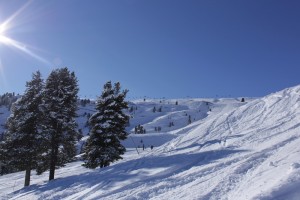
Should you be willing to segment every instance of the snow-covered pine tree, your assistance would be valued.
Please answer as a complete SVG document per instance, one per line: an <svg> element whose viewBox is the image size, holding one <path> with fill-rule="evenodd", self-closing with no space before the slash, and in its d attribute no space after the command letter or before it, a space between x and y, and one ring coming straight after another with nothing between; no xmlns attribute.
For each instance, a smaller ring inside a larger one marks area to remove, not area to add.
<svg viewBox="0 0 300 200"><path fill-rule="evenodd" d="M42 91L44 84L39 71L38 71L32 75L32 80L26 83L26 89L24 95L15 102L12 107L12 115L8 119L7 123L8 129L5 135L5 140L2 144L1 151L1 157L8 166L18 170L26 170L25 181L25 186L30 185L30 179L31 169L36 168L41 155L44 150L42 145L43 141L43 134L40 122L42 117L42 113L40 108L42 103Z"/></svg>
<svg viewBox="0 0 300 200"><path fill-rule="evenodd" d="M123 111L128 108L128 104L125 100L126 95L128 90L120 91L121 87L119 81L112 86L111 80L104 85L104 89L101 96L98 99L96 105L96 112L91 117L89 121L91 126L90 136L87 141L86 144L83 157L85 161L84 166L88 168L104 167L108 166L113 162L123 158L120 156L123 155L126 150L124 146L122 146L121 141L126 139L128 135L125 129L130 117L126 115Z"/></svg>
<svg viewBox="0 0 300 200"><path fill-rule="evenodd" d="M43 122L45 126L44 132L46 132L48 142L47 147L47 151L44 155L43 161L39 163L38 173L41 173L50 168L49 179L50 180L54 179L55 169L62 166L73 159L76 154L76 148L75 146L78 134L77 129L77 124L75 120L77 108L77 95L79 90L76 78L74 72L70 72L67 68L60 68L52 71L46 81L43 97L44 102L43 109L46 114Z"/></svg>

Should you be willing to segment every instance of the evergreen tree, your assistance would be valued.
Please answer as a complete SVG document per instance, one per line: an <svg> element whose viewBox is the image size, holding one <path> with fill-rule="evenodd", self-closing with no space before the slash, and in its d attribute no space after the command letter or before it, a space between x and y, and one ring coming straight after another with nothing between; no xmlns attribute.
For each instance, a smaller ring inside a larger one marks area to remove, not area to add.
<svg viewBox="0 0 300 200"><path fill-rule="evenodd" d="M75 120L77 108L78 81L74 73L69 71L68 68L60 68L52 71L46 81L45 88L43 94L44 104L43 109L46 114L44 121L45 126L44 131L47 135L47 152L43 154L44 160L38 165L38 173L41 173L50 168L49 179L50 180L54 179L55 169L62 166L66 163L72 161L72 160L76 154L76 149L75 144L78 136L77 127Z"/></svg>
<svg viewBox="0 0 300 200"><path fill-rule="evenodd" d="M13 104L12 111L12 115L8 119L7 123L8 129L5 136L5 140L2 145L1 150L1 160L8 165L8 166L18 170L26 170L25 179L25 186L30 185L30 179L31 169L36 168L41 156L42 152L44 151L43 146L43 138L44 138L40 122L42 118L41 103L42 105L42 91L44 84L39 71L32 75L32 80L26 83L26 89L24 94L18 101Z"/></svg>
<svg viewBox="0 0 300 200"><path fill-rule="evenodd" d="M126 125L129 121L129 117L123 111L128 108L128 104L125 100L126 95L129 90L120 91L121 86L119 82L114 84L114 87L110 81L104 85L104 89L101 96L98 99L96 105L96 113L93 114L90 119L91 128L90 132L90 136L86 143L83 157L85 161L84 166L88 168L104 167L108 166L113 162L123 158L120 156L123 155L126 150L124 146L122 146L121 141L126 139L128 134L125 129Z"/></svg>

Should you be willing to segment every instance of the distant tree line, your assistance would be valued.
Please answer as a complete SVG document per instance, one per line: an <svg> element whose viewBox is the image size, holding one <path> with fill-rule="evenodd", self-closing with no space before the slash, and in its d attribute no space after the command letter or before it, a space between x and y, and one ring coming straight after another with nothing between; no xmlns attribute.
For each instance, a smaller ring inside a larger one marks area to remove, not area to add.
<svg viewBox="0 0 300 200"><path fill-rule="evenodd" d="M80 105L84 107L86 106L86 105L91 103L90 99L81 99L80 101Z"/></svg>
<svg viewBox="0 0 300 200"><path fill-rule="evenodd" d="M16 93L6 93L2 95L0 95L0 106L4 106L8 107L9 111L12 105L18 98L19 97L14 94Z"/></svg>

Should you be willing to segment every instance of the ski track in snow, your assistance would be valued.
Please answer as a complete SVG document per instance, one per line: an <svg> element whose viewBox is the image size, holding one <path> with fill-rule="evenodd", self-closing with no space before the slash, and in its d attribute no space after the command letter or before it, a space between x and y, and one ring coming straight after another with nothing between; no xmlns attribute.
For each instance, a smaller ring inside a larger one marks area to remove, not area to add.
<svg viewBox="0 0 300 200"><path fill-rule="evenodd" d="M237 99L199 99L159 100L135 101L131 104L139 108L132 113L132 119L128 130L132 131L136 125L141 124L147 129L147 134L132 134L124 143L128 150L123 159L106 168L92 170L81 167L82 161L71 163L65 167L57 170L56 179L47 183L47 173L40 176L32 174L32 186L22 189L24 172L5 175L0 177L0 199L116 199L132 200L141 199L179 199L222 200L249 199L254 200L288 199L295 200L300 197L300 86L295 86L259 99L246 99L247 103L242 103ZM83 131L87 133L83 113L93 109L92 105L79 111L83 117L78 120ZM137 153L134 147L143 144L147 145L145 151L139 148ZM187 124L188 114L195 118L191 124ZM155 133L153 128L161 125L163 131ZM162 107L162 112L152 112L153 106L157 108ZM174 122L175 127L167 127L170 121ZM148 149L151 144L155 146L153 150ZM176 100L180 105L174 105Z"/></svg>

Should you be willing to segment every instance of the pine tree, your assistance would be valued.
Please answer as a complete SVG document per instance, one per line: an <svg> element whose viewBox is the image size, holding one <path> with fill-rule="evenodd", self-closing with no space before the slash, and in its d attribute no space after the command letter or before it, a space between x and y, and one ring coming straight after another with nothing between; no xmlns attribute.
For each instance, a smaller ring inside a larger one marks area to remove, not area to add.
<svg viewBox="0 0 300 200"><path fill-rule="evenodd" d="M98 99L96 105L96 112L91 116L90 121L91 127L90 136L86 143L83 157L85 161L84 166L88 168L104 167L108 166L113 162L123 158L120 156L123 155L126 150L124 146L122 146L121 141L126 139L128 134L125 129L126 125L129 121L129 117L123 111L128 108L128 104L125 100L126 95L129 90L120 91L121 86L119 82L115 83L114 87L110 81L104 85L104 89L101 96Z"/></svg>
<svg viewBox="0 0 300 200"><path fill-rule="evenodd" d="M77 140L78 133L76 129L77 125L75 121L77 106L78 82L73 71L72 73L66 68L60 68L52 71L46 81L45 88L43 95L44 104L43 109L46 114L44 121L45 126L44 131L47 135L47 152L43 154L44 160L38 165L38 173L41 173L50 168L49 179L50 180L54 179L55 169L62 166L66 163L72 161L72 160L76 154L76 149L75 144Z"/></svg>
<svg viewBox="0 0 300 200"><path fill-rule="evenodd" d="M39 71L38 71L32 75L32 80L26 83L26 89L24 94L18 101L13 104L12 109L12 115L8 119L7 123L8 129L5 136L5 140L2 146L1 151L1 157L6 164L10 167L14 168L18 170L26 170L25 179L25 186L30 186L30 178L31 170L37 167L37 163L39 162L41 155L43 151L43 138L44 138L40 122L42 118L41 103L42 105L42 91L44 84Z"/></svg>

